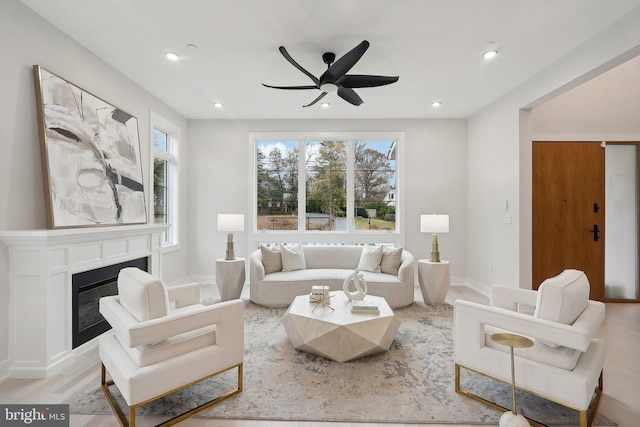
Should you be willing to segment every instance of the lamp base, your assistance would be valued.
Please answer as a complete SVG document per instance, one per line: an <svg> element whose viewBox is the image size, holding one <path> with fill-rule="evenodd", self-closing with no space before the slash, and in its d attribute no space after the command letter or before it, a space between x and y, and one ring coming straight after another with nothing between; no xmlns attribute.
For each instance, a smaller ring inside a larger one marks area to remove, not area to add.
<svg viewBox="0 0 640 427"><path fill-rule="evenodd" d="M432 245L430 258L429 262L440 262L440 258L438 245L437 234L434 233L432 236Z"/></svg>
<svg viewBox="0 0 640 427"><path fill-rule="evenodd" d="M235 260L234 244L233 239L233 233L228 233L227 247L225 253L225 260Z"/></svg>
<svg viewBox="0 0 640 427"><path fill-rule="evenodd" d="M530 427L530 424L527 419L523 416L519 414L515 414L509 411L502 414L499 420L499 427Z"/></svg>

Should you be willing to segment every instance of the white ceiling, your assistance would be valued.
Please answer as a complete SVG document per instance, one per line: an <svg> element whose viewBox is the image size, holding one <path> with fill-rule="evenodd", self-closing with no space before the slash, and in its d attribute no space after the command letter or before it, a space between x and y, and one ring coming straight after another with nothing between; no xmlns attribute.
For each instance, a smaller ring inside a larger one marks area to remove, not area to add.
<svg viewBox="0 0 640 427"><path fill-rule="evenodd" d="M468 117L559 59L640 5L639 0L235 0L20 0L26 5L126 76L189 119L446 118ZM320 93L315 91L287 91L265 88L260 83L279 85L309 85L311 81L282 57L277 48L283 44L294 59L317 77L327 69L320 56L327 51L335 52L338 58L366 38L372 44L350 74L399 75L399 82L388 86L355 90L365 102L358 108L331 94L324 98L332 104L328 110L317 105L302 109ZM499 54L492 62L481 59L482 50L488 41L494 41L499 48ZM168 62L163 55L169 51L180 53L182 59L176 63ZM429 104L439 99L444 104L436 110ZM225 104L221 110L211 106L215 100Z"/></svg>

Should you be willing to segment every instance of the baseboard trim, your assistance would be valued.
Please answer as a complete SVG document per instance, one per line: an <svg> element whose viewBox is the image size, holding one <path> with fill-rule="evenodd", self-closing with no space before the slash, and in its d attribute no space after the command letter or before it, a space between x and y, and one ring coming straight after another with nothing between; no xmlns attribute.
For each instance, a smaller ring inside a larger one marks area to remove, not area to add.
<svg viewBox="0 0 640 427"><path fill-rule="evenodd" d="M464 278L464 285L465 285L474 290L478 292L484 296L488 298L490 298L490 285L485 284L474 280L469 278Z"/></svg>
<svg viewBox="0 0 640 427"><path fill-rule="evenodd" d="M214 275L203 275L201 276L185 276L179 279L175 280L168 284L168 286L179 285L191 283L198 283L201 285L213 285L216 283Z"/></svg>
<svg viewBox="0 0 640 427"><path fill-rule="evenodd" d="M10 378L10 359L6 359L2 361L0 363L0 383Z"/></svg>

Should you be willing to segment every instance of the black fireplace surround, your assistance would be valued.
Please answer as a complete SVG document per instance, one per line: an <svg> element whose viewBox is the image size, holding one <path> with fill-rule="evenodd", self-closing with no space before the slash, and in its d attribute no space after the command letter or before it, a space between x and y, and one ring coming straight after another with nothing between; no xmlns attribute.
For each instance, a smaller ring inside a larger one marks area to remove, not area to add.
<svg viewBox="0 0 640 427"><path fill-rule="evenodd" d="M126 267L136 267L148 272L148 258L144 257L72 275L72 347L75 348L112 328L99 312L99 298L117 294L117 277L120 270Z"/></svg>

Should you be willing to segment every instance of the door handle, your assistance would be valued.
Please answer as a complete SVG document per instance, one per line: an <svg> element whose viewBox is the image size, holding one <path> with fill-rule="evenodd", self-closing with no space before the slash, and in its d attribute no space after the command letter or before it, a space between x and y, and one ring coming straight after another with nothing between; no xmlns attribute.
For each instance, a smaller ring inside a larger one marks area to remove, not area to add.
<svg viewBox="0 0 640 427"><path fill-rule="evenodd" d="M597 224L594 224L593 229L589 230L589 231L593 233L593 241L596 242L599 240L599 232L600 232L599 228Z"/></svg>

